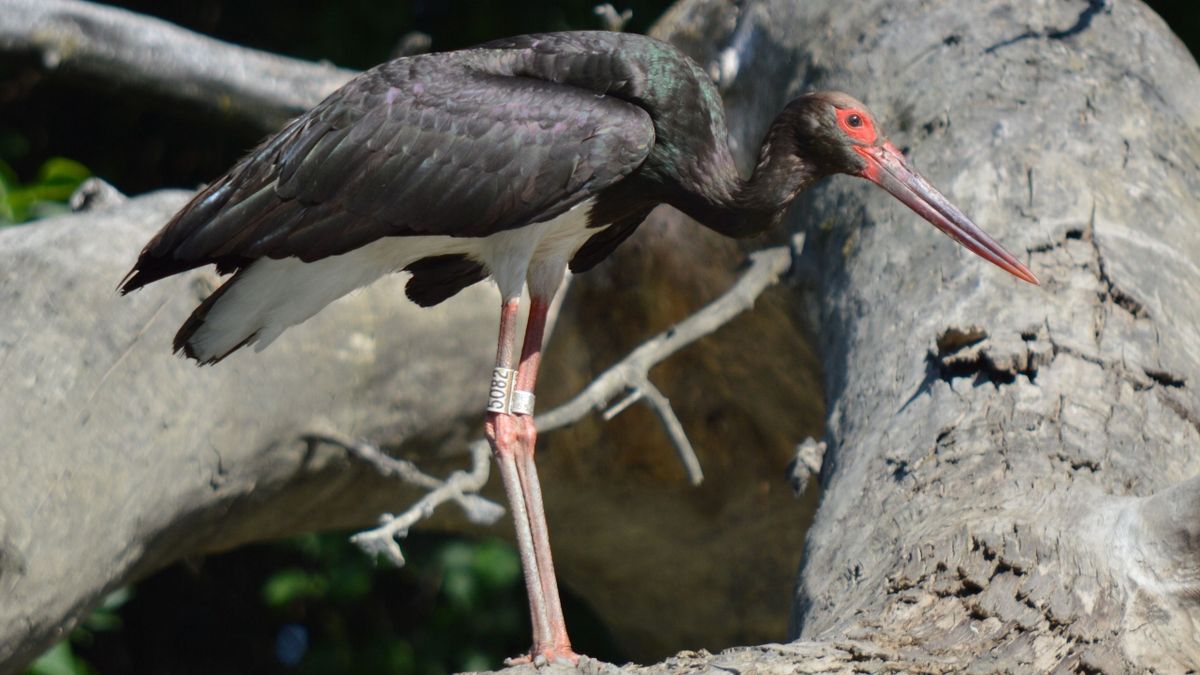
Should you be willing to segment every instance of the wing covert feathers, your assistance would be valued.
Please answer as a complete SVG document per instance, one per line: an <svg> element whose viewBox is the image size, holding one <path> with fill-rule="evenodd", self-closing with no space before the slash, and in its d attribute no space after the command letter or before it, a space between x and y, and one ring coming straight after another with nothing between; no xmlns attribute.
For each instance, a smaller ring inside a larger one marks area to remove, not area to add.
<svg viewBox="0 0 1200 675"><path fill-rule="evenodd" d="M654 144L654 126L647 112L628 102L556 82L476 72L460 61L416 58L390 62L363 74L263 144L184 207L145 248L121 289L123 293L187 269L215 263L227 270L238 270L256 259L296 257L308 261L345 253L382 237L424 235L481 237L554 217L635 171Z"/></svg>

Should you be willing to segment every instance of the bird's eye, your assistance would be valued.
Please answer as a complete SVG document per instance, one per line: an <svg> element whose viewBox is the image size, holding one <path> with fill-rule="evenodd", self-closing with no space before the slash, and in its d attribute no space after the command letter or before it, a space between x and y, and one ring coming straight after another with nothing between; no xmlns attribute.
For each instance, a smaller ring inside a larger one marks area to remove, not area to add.
<svg viewBox="0 0 1200 675"><path fill-rule="evenodd" d="M856 143L867 144L873 143L877 140L877 136L872 119L862 109L836 109L837 122L841 131Z"/></svg>

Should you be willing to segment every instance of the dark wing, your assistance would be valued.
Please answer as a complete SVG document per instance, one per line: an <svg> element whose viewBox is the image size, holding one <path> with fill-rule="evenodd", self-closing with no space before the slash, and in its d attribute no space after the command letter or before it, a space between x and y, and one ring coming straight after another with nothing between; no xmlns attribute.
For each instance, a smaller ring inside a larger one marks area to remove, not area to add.
<svg viewBox="0 0 1200 675"><path fill-rule="evenodd" d="M480 237L555 217L637 169L655 144L651 117L637 105L570 86L536 79L480 73L444 54L393 61L362 74L271 138L183 208L145 248L121 289L124 293L162 277L215 262L221 272L233 271L260 257L297 257L309 261L349 251L383 237L425 235Z"/></svg>
<svg viewBox="0 0 1200 675"><path fill-rule="evenodd" d="M487 278L488 273L481 263L461 255L443 255L423 258L408 265L403 269L411 274L405 288L405 294L412 301L422 307L431 307L451 297L467 287Z"/></svg>
<svg viewBox="0 0 1200 675"><path fill-rule="evenodd" d="M620 244L632 235L649 214L653 207L648 207L616 220L610 226L598 231L588 239L573 256L569 264L570 270L574 273L581 273L589 270L612 254Z"/></svg>

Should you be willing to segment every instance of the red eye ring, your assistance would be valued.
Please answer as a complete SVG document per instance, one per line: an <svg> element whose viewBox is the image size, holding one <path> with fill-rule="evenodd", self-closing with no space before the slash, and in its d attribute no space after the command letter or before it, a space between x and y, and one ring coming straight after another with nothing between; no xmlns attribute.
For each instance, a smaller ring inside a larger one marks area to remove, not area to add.
<svg viewBox="0 0 1200 675"><path fill-rule="evenodd" d="M839 109L835 109L838 123L844 133L857 142L867 144L872 144L877 140L878 134L870 117L860 109Z"/></svg>

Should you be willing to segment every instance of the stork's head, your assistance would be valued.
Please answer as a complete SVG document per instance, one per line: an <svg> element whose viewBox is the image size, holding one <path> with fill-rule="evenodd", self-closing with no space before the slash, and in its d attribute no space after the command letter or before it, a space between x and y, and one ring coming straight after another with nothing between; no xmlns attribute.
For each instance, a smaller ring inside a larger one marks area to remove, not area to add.
<svg viewBox="0 0 1200 675"><path fill-rule="evenodd" d="M878 185L969 250L1017 277L1032 284L1040 283L1034 274L951 203L922 176L909 167L903 155L883 134L873 115L866 106L849 95L839 92L812 92L795 99L788 106L798 154L818 175L842 173L864 178Z"/></svg>

